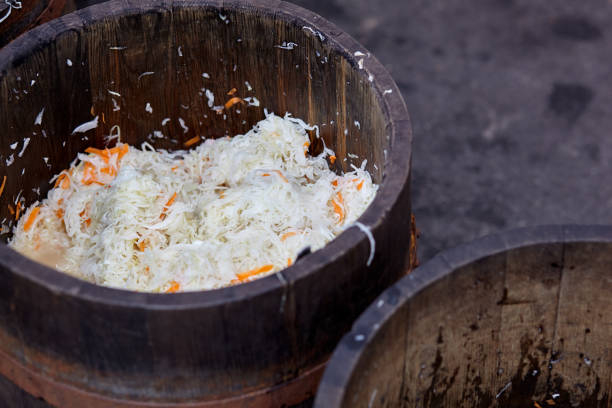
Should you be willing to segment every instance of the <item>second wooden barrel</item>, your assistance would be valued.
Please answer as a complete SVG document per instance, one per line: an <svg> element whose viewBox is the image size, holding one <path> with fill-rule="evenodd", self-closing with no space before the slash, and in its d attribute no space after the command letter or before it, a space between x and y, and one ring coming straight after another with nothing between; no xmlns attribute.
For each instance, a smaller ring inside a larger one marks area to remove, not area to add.
<svg viewBox="0 0 612 408"><path fill-rule="evenodd" d="M612 227L584 226L552 226L528 228L488 237L441 254L384 292L357 321L336 349L322 380L315 403L315 408L364 407L536 407L609 407L612 399Z"/></svg>
<svg viewBox="0 0 612 408"><path fill-rule="evenodd" d="M359 220L324 248L302 258L284 271L249 283L207 292L147 294L95 286L35 263L0 243L0 400L35 408L43 404L62 407L211 407L278 406L298 403L312 396L331 352L353 321L382 290L402 276L408 267L411 229L409 184L412 134L407 111L396 85L380 63L353 39L317 15L283 1L169 0L122 0L91 6L38 27L0 49L0 152L6 184L0 200L0 213L5 241L14 222L8 205L23 197L28 205L46 195L51 177L66 168L77 154L89 147L105 148L114 125L120 126L122 141L139 147L145 141L160 149L179 149L193 137L216 138L245 133L264 117L264 108L283 116L286 111L318 127L321 139L312 131L310 153L320 152L324 143L336 151L335 171L348 170L367 159L367 168L380 187L377 196ZM218 115L213 105L224 105L230 93L250 102Z"/></svg>

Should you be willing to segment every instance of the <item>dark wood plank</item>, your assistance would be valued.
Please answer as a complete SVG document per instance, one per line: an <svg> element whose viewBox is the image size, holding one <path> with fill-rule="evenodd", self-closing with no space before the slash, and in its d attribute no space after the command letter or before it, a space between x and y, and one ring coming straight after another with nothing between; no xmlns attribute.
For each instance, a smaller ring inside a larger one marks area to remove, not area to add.
<svg viewBox="0 0 612 408"><path fill-rule="evenodd" d="M40 1L24 2L16 1L4 1L0 7L0 17L3 21L0 24L0 48L4 46L24 32L38 25L60 16L70 8L73 4L67 4L67 0L42 0Z"/></svg>
<svg viewBox="0 0 612 408"><path fill-rule="evenodd" d="M557 315L558 297L563 259L563 244L547 244L535 245L508 251L503 294L497 303L501 309L501 325L497 345L498 349L495 366L482 370L493 380L483 385L482 390L496 390L500 404L522 404L533 405L532 399L546 399L546 387L549 371L547 367L553 351L553 339Z"/></svg>
<svg viewBox="0 0 612 408"><path fill-rule="evenodd" d="M572 402L577 402L590 406L608 406L610 399L611 358L610 343L612 336L612 299L609 294L612 289L612 246L608 243L569 243L565 245L562 283L559 295L558 317L555 328L553 349L555 354L555 362L552 366L547 393L561 393Z"/></svg>
<svg viewBox="0 0 612 408"><path fill-rule="evenodd" d="M495 340L499 336L500 322L500 308L495 306L503 292L503 277L506 260L504 256L498 255L483 259L478 262L460 268L447 279L441 280L425 290L409 306L411 311L408 331L406 365L403 388L406 406L418 405L422 401L425 406L449 406L448 402L458 398L467 392L466 399L478 403L479 382L487 384L490 380L486 375L496 363L498 349ZM469 391L473 387L474 393Z"/></svg>

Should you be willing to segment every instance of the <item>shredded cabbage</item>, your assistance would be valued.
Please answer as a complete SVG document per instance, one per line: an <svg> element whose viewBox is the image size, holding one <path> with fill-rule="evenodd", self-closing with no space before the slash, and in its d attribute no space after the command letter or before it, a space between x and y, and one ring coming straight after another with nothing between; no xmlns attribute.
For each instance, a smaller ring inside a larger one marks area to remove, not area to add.
<svg viewBox="0 0 612 408"><path fill-rule="evenodd" d="M363 164L349 173L338 175L329 169L328 160L335 154L327 147L317 158L307 155L309 140L306 130L314 130L298 118L268 115L246 134L224 139L208 139L191 150L170 152L156 149L146 143L138 149L119 142L115 148L103 150L90 149L78 156L78 162L52 179L56 183L45 200L30 207L14 228L14 234L9 245L23 254L64 272L100 285L145 292L169 292L214 289L265 276L287 267L304 247L310 246L313 251L322 247L354 222L373 200L377 190ZM32 224L23 228L35 207L40 207Z"/></svg>

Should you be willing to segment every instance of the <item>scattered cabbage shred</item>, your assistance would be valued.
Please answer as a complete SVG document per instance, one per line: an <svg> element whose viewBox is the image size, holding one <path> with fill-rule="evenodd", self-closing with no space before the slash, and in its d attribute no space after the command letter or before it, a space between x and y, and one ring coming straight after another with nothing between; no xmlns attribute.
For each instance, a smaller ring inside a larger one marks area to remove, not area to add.
<svg viewBox="0 0 612 408"><path fill-rule="evenodd" d="M327 160L334 154L327 148L317 158L307 155L309 140L306 131L312 129L299 119L269 115L246 134L217 140L208 139L191 150L170 152L155 149L146 143L139 149L120 143L112 149L99 150L93 149L78 155L78 163L52 179L55 185L42 203L34 203L17 222L10 245L16 250L40 262L72 275L100 285L145 292L174 292L219 288L271 274L291 265L300 251L309 245L314 250L322 247L354 222L372 201L377 190L363 164L349 173L338 175L329 169Z"/></svg>

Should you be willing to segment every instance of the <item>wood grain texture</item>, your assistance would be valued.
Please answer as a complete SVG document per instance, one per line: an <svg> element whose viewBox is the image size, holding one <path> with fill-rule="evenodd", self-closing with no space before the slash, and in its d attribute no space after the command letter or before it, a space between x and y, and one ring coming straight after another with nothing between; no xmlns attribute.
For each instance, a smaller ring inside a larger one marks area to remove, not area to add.
<svg viewBox="0 0 612 408"><path fill-rule="evenodd" d="M0 48L4 46L23 33L32 28L58 17L69 10L74 9L74 5L72 0L42 0L38 1L24 1L4 2L0 8L0 19L4 19L0 24Z"/></svg>
<svg viewBox="0 0 612 408"><path fill-rule="evenodd" d="M358 320L336 349L322 380L314 407L452 407L609 407L612 358L610 354L612 300L609 295L612 272L612 227L556 227L528 228L485 238L441 254L385 291Z"/></svg>
<svg viewBox="0 0 612 408"><path fill-rule="evenodd" d="M311 132L311 153L316 154L326 144L336 151L335 171L347 170L367 159L367 167L380 187L377 197L359 221L371 229L376 243L374 262L366 267L371 244L359 228L350 228L322 250L312 253L280 273L246 284L212 291L166 295L144 294L99 287L72 278L25 259L0 243L0 346L7 362L0 365L0 374L54 406L96 406L112 400L115 406L206 406L223 403L227 406L293 404L313 396L320 371L337 342L373 298L407 271L411 228L409 183L412 133L406 109L395 83L381 65L359 44L321 17L288 3L273 0L245 1L169 0L155 1L117 0L83 9L33 29L0 51L0 129L0 158L4 175L8 181L0 202L0 218L10 219L8 207L21 194L28 205L46 194L49 180L88 146L106 147L106 137L118 124L122 141L135 145L147 142L158 148L179 149L190 137L217 138L245 132L264 117L264 108L281 115L288 112L319 126L321 139ZM239 97L257 97L260 106L237 105L219 114L207 104L206 89L215 93L214 105L223 105L234 86ZM98 126L89 132L72 134L76 126L98 117ZM22 156L18 155L25 137L32 139ZM41 125L34 122L44 108ZM356 59L357 50L367 55Z"/></svg>

